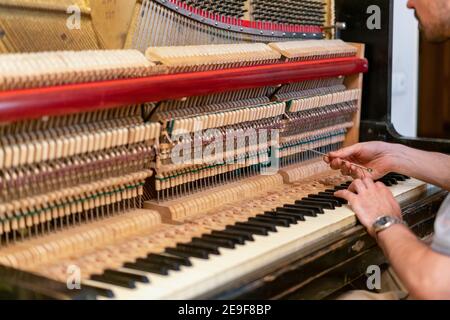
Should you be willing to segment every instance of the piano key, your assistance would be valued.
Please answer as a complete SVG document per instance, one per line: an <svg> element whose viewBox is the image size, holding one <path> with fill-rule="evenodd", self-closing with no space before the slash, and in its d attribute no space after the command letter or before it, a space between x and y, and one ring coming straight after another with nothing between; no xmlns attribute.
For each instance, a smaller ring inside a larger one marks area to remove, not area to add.
<svg viewBox="0 0 450 320"><path fill-rule="evenodd" d="M212 235L227 236L233 237L237 242L238 240L240 244L244 244L246 240L247 241L253 241L253 237L251 233L245 231L239 230L222 230L220 231L212 231L211 233Z"/></svg>
<svg viewBox="0 0 450 320"><path fill-rule="evenodd" d="M302 215L301 217L296 215L278 213L274 212L266 212L261 216L273 217L277 218L280 217L287 220L291 224L297 224L297 221L304 217Z"/></svg>
<svg viewBox="0 0 450 320"><path fill-rule="evenodd" d="M109 284L121 287L128 288L132 289L136 287L135 282L129 278L125 277L116 276L101 274L94 274L96 275L91 275L90 279L98 282L103 283Z"/></svg>
<svg viewBox="0 0 450 320"><path fill-rule="evenodd" d="M206 234L202 235L202 238L209 239L216 239L221 240L228 241L234 245L241 245L245 243L245 239L241 238L237 238L236 236L225 234L222 233L221 235L217 234Z"/></svg>
<svg viewBox="0 0 450 320"><path fill-rule="evenodd" d="M114 293L111 289L105 288L103 288L99 286L95 286L82 283L82 285L81 283L82 288L91 290L95 292L98 296L102 296L108 298L112 298L114 297Z"/></svg>
<svg viewBox="0 0 450 320"><path fill-rule="evenodd" d="M156 261L153 259L146 257L140 257L136 259L136 262L141 262L145 263L159 267L163 269L173 270L176 271L180 269L181 265L179 262L167 261Z"/></svg>
<svg viewBox="0 0 450 320"><path fill-rule="evenodd" d="M331 200L332 199L336 199L334 200L338 201L343 205L348 204L347 200L334 196L334 192L330 192L324 191L326 192L319 192L318 195L329 196Z"/></svg>
<svg viewBox="0 0 450 320"><path fill-rule="evenodd" d="M292 204L287 204L282 207L285 208L298 209L298 212L306 212L310 214L314 214L314 213L318 214L322 214L324 213L323 208L316 206L309 205L303 204L299 204L296 203Z"/></svg>
<svg viewBox="0 0 450 320"><path fill-rule="evenodd" d="M293 207L288 206L290 205L285 205L285 207L276 209L276 213L283 214L295 215L298 216L298 220L304 221L304 216L316 217L317 215L314 211L302 209L303 208Z"/></svg>
<svg viewBox="0 0 450 320"><path fill-rule="evenodd" d="M219 247L230 248L234 248L235 246L234 242L226 239L222 239L210 237L206 237L202 236L201 238L196 237L192 239L192 242L195 243L202 243L213 244Z"/></svg>
<svg viewBox="0 0 450 320"><path fill-rule="evenodd" d="M397 180L395 178L391 177L388 177L383 180L389 181L389 184L390 182L393 186L394 185L398 184Z"/></svg>
<svg viewBox="0 0 450 320"><path fill-rule="evenodd" d="M106 269L105 271L104 269L103 275L108 276L114 276L128 278L133 281L136 281L144 283L148 283L149 281L149 279L147 277L132 273L130 273L122 271L110 269Z"/></svg>
<svg viewBox="0 0 450 320"><path fill-rule="evenodd" d="M178 248L180 247L175 248L171 247L172 248L166 248L165 251L166 252L173 255L181 257L189 258L194 257L204 259L209 259L208 254L205 250L201 250L193 248Z"/></svg>
<svg viewBox="0 0 450 320"><path fill-rule="evenodd" d="M249 217L249 221L258 221L263 222L272 223L277 226L284 227L289 227L290 223L288 220L281 218L275 218L277 217L272 218L259 215L258 216L250 218Z"/></svg>
<svg viewBox="0 0 450 320"><path fill-rule="evenodd" d="M234 225L241 225L247 226L264 228L268 231L273 232L277 232L277 230L276 226L270 223L259 222L255 221L249 221L245 222L238 222Z"/></svg>
<svg viewBox="0 0 450 320"><path fill-rule="evenodd" d="M260 235L267 236L268 234L268 230L265 228L252 226L246 225L241 225L235 224L237 225L228 226L227 225L226 230L237 231L246 232L251 235Z"/></svg>
<svg viewBox="0 0 450 320"><path fill-rule="evenodd" d="M147 255L147 259L151 262L163 262L177 264L185 266L191 266L191 264L188 258L184 257L172 256L171 255L159 254L152 253Z"/></svg>
<svg viewBox="0 0 450 320"><path fill-rule="evenodd" d="M333 207L331 204L319 201L309 200L298 200L294 202L296 203L294 204L303 204L313 206L324 209L333 209Z"/></svg>
<svg viewBox="0 0 450 320"><path fill-rule="evenodd" d="M322 204L329 206L328 208L331 209L335 209L335 203L332 201L324 199L314 199L306 197L305 197L300 200L303 201L311 202Z"/></svg>
<svg viewBox="0 0 450 320"><path fill-rule="evenodd" d="M168 275L169 273L169 268L166 266L159 265L151 263L137 259L136 262L128 262L124 263L124 267L127 268L140 271L144 271L150 273L154 273L162 275Z"/></svg>
<svg viewBox="0 0 450 320"><path fill-rule="evenodd" d="M328 195L318 194L316 195L308 195L308 198L312 199L316 199L320 200L321 199L325 200L332 201L333 205L337 207L341 207L343 203L340 201L335 197L331 195Z"/></svg>
<svg viewBox="0 0 450 320"><path fill-rule="evenodd" d="M208 244L194 243L190 242L192 243L179 243L177 244L177 248L182 248L188 250L193 249L198 250L202 250L208 253L209 254L219 254L218 246L216 245Z"/></svg>
<svg viewBox="0 0 450 320"><path fill-rule="evenodd" d="M389 174L389 177L391 177L397 180L398 181L406 181L405 177L401 175L397 174Z"/></svg>

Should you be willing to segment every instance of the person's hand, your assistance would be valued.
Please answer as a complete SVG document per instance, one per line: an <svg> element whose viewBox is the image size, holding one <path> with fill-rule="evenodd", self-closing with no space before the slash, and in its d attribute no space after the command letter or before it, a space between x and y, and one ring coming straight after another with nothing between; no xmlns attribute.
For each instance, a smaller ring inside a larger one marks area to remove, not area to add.
<svg viewBox="0 0 450 320"><path fill-rule="evenodd" d="M347 190L336 191L335 196L347 200L350 206L357 216L359 220L366 228L370 235L375 236L373 225L378 218L382 216L392 216L401 219L401 210L399 205L391 192L383 183L379 182L375 183L371 178L362 179L356 179Z"/></svg>
<svg viewBox="0 0 450 320"><path fill-rule="evenodd" d="M398 156L400 146L383 142L369 142L365 143L360 143L334 152L330 152L323 160L328 163L333 170L341 170L343 175L350 176L356 179L358 178L362 179L368 177L374 180L378 179L393 171L395 167L395 161ZM357 164L373 170L372 172L362 169L350 164L349 162L355 163Z"/></svg>

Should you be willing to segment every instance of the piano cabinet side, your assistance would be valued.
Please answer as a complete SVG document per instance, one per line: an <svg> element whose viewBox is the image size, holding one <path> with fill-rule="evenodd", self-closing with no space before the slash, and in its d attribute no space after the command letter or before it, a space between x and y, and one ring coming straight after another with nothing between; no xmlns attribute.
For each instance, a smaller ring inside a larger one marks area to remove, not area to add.
<svg viewBox="0 0 450 320"><path fill-rule="evenodd" d="M361 111L362 104L361 103L362 99L363 79L363 73L360 73L347 76L344 83L348 89L360 89L361 91L358 101L357 106L357 111L354 115L353 120L354 125L348 132L346 138L344 142L344 146L350 146L359 142L360 129ZM357 57L363 59L365 56L365 45L361 43L350 43L357 48Z"/></svg>

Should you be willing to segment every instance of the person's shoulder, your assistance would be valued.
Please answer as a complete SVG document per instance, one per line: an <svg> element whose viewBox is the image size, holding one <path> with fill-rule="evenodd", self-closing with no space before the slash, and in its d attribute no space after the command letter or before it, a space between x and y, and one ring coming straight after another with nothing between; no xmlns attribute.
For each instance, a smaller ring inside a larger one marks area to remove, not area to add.
<svg viewBox="0 0 450 320"><path fill-rule="evenodd" d="M436 218L434 229L434 233L432 246L433 250L446 255L450 256L450 194L445 200L441 206Z"/></svg>

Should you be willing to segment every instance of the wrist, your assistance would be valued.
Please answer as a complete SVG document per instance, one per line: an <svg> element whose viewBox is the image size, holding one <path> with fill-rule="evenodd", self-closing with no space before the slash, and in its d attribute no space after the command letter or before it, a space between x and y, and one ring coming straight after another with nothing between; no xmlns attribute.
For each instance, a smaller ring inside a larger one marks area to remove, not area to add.
<svg viewBox="0 0 450 320"><path fill-rule="evenodd" d="M375 238L379 244L382 244L393 235L395 235L405 231L409 231L409 229L407 225L402 223L396 223L385 229L375 234Z"/></svg>
<svg viewBox="0 0 450 320"><path fill-rule="evenodd" d="M399 215L393 214L388 214L377 217L373 222L372 221L371 228L367 230L369 231L372 236L376 237L384 231L385 231L391 228L396 225L405 225L405 223L402 218L400 213Z"/></svg>
<svg viewBox="0 0 450 320"><path fill-rule="evenodd" d="M405 146L400 144L390 144L388 151L389 165L388 172L395 172L403 174L407 174L407 165L409 161L414 157L410 155L411 148Z"/></svg>

